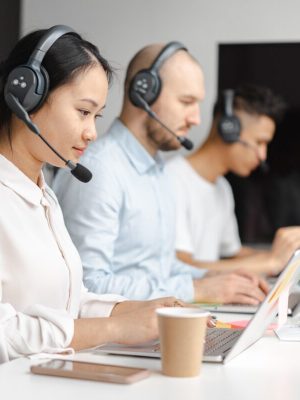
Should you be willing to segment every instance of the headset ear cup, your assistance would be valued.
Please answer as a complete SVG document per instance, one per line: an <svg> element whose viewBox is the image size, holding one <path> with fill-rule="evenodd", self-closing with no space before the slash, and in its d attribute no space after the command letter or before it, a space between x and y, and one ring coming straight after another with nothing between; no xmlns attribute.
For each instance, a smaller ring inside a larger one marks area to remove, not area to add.
<svg viewBox="0 0 300 400"><path fill-rule="evenodd" d="M141 91L140 87L139 89L139 84L137 83L141 77L141 74L138 72L132 79L130 82L128 94L129 95L129 99L133 105L139 108L143 108L143 104L141 100L141 96L144 100L144 92L146 91Z"/></svg>
<svg viewBox="0 0 300 400"><path fill-rule="evenodd" d="M161 91L162 85L161 79L157 73L154 73L152 70L151 74L153 82L150 93L148 93L147 100L148 105L150 105L150 106L157 100L159 96Z"/></svg>
<svg viewBox="0 0 300 400"><path fill-rule="evenodd" d="M156 101L161 91L162 86L162 82L159 74L159 70L162 64L177 51L182 50L188 51L187 49L182 43L173 41L164 46L152 63L148 69L144 69L137 72L135 76L131 80L128 95L131 102L135 106L140 108L145 109L145 101L149 107ZM140 100L142 98L144 102Z"/></svg>
<svg viewBox="0 0 300 400"><path fill-rule="evenodd" d="M241 127L241 125L239 119L235 116L224 116L220 118L218 125L218 130L219 134L225 143L233 143L238 141L240 137Z"/></svg>
<svg viewBox="0 0 300 400"><path fill-rule="evenodd" d="M133 105L140 108L145 108L140 98L142 97L147 103L149 105L153 104L159 96L161 89L161 81L159 75L147 69L145 69L138 72L132 79L130 83L129 90L129 98Z"/></svg>
<svg viewBox="0 0 300 400"><path fill-rule="evenodd" d="M10 94L17 98L20 104L26 111L30 113L40 107L46 96L48 92L49 82L48 74L45 69L41 67L41 70L37 70L33 69L30 65L23 65L17 67L11 71L7 79L4 90L4 95L6 98L8 94Z"/></svg>
<svg viewBox="0 0 300 400"><path fill-rule="evenodd" d="M224 109L222 114L218 123L218 132L223 141L227 143L233 143L239 141L241 130L241 124L239 119L234 113L234 103L235 93L233 89L227 89L223 91L224 101L224 106L223 104Z"/></svg>
<svg viewBox="0 0 300 400"><path fill-rule="evenodd" d="M48 94L49 88L50 83L49 76L46 70L42 65L40 68L41 73L39 79L42 79L43 83L43 88L44 88L41 95L40 96L39 100L37 101L29 111L30 115L31 114L37 111L43 104Z"/></svg>

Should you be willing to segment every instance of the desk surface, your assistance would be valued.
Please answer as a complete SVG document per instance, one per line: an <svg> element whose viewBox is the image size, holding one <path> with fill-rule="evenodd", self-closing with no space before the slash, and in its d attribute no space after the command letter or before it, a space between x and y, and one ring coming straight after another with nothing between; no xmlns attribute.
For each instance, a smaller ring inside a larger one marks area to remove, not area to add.
<svg viewBox="0 0 300 400"><path fill-rule="evenodd" d="M141 400L162 400L166 399L177 400L181 399L188 400L242 400L278 400L283 398L289 400L299 400L300 396L299 376L300 372L300 342L280 342L272 332L267 332L264 337L227 364L223 365L204 363L199 377L193 378L169 378L160 374L160 360L106 355L92 355L88 353L78 353L75 357L79 360L148 368L152 371L151 376L145 380L129 385L124 385L33 375L28 371L33 361L26 359L19 359L0 366L0 391L2 399L14 400L19 399L66 400L70 398L74 400L91 399L116 400L120 399Z"/></svg>

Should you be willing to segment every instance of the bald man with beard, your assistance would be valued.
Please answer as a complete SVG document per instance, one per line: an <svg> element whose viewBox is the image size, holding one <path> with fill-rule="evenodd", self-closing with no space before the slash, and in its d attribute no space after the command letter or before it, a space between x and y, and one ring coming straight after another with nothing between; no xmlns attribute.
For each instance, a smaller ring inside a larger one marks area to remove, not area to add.
<svg viewBox="0 0 300 400"><path fill-rule="evenodd" d="M128 66L125 82L124 99L121 114L113 123L107 133L90 146L80 161L94 173L92 181L84 185L74 180L62 169L56 177L53 185L63 210L67 227L83 261L84 271L84 281L89 290L96 293L118 293L132 299L141 300L170 295L189 301L215 301L257 304L265 297L266 288L263 281L251 274L238 272L202 278L203 272L176 259L175 248L175 203L170 182L164 168L164 163L159 152L180 149L180 141L155 121L142 109L134 105L129 95L130 84L139 71L150 67L165 48L162 44L154 44L144 48L135 55ZM200 124L200 110L199 105L205 95L203 73L199 64L185 49L179 48L167 57L160 66L159 71L162 87L158 97L152 104L152 109L163 122L179 136L186 136L191 127Z"/></svg>

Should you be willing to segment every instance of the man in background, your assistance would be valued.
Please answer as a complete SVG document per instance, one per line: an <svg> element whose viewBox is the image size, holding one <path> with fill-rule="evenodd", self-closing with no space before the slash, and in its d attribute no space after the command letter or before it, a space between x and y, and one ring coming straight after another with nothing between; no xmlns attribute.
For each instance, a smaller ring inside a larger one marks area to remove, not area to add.
<svg viewBox="0 0 300 400"><path fill-rule="evenodd" d="M266 161L268 143L273 139L276 124L283 115L285 105L281 98L272 93L270 89L254 85L242 85L236 91L228 90L221 94L214 107L212 124L206 141L195 153L187 157L177 156L170 160L166 167L175 188L177 208L176 246L178 258L191 265L214 271L226 271L239 269L272 275L277 274L281 271L292 254L300 245L300 227L281 228L276 233L271 249L267 251L259 251L241 245L235 213L235 206L231 188L224 176L230 172L245 177Z"/></svg>

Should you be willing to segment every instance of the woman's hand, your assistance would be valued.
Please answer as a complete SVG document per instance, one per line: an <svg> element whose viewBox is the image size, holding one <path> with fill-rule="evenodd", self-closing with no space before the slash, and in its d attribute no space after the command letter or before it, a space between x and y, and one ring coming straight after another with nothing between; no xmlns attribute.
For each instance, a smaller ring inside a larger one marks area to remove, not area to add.
<svg viewBox="0 0 300 400"><path fill-rule="evenodd" d="M153 304L149 304L148 306L141 307L137 307L131 311L127 311L110 317L110 328L111 326L110 334L112 342L130 345L133 345L147 342L158 338L158 330L157 317L155 311L157 306Z"/></svg>
<svg viewBox="0 0 300 400"><path fill-rule="evenodd" d="M125 301L117 304L114 308L111 314L112 337L114 342L125 344L137 344L153 340L158 338L158 329L157 318L155 310L161 307L184 307L189 305L174 297L166 297L147 301Z"/></svg>
<svg viewBox="0 0 300 400"><path fill-rule="evenodd" d="M158 329L157 318L155 310L161 307L196 307L195 305L186 303L174 297L167 297L146 301L125 301L117 304L113 310L111 318L114 342L124 344L138 344L153 340L158 338ZM207 324L208 327L214 327L215 325L214 320L209 317Z"/></svg>
<svg viewBox="0 0 300 400"><path fill-rule="evenodd" d="M153 306L154 308L167 307L188 307L191 305L186 303L181 300L174 297L164 297L156 299L145 301L127 301L121 302L116 304L112 311L111 316L115 316L140 309L141 308L149 307Z"/></svg>

